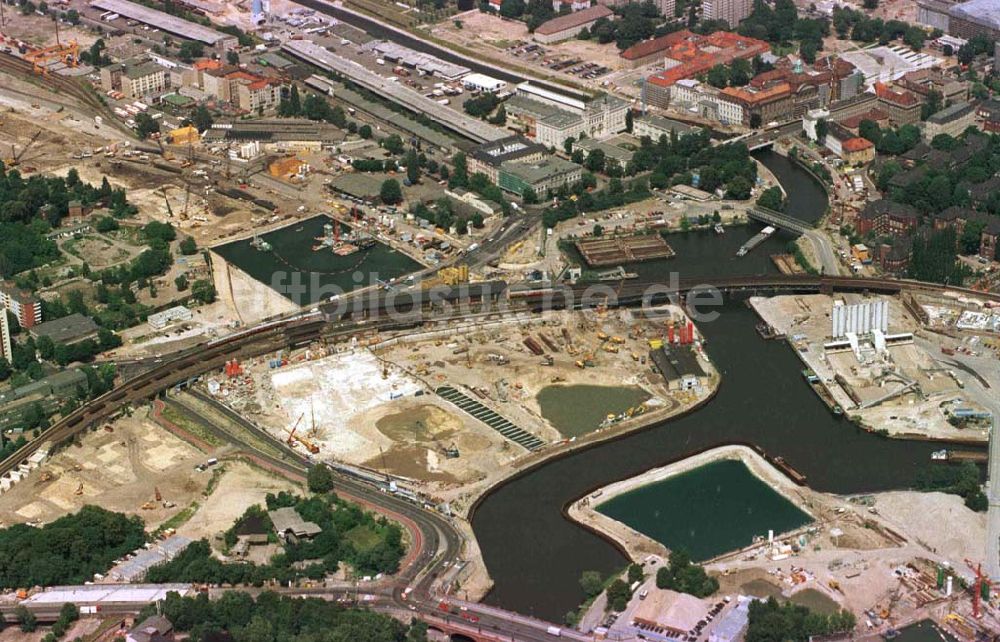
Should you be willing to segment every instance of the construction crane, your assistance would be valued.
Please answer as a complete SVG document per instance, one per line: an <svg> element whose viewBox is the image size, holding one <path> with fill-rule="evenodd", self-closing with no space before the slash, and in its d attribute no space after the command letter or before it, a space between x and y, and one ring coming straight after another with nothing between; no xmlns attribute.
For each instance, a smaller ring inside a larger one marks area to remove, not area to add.
<svg viewBox="0 0 1000 642"><path fill-rule="evenodd" d="M11 146L11 154L4 162L7 167L13 167L18 165L26 152L35 142L43 131L39 128L31 137L28 142L21 150L20 152L17 152L13 143Z"/></svg>
<svg viewBox="0 0 1000 642"><path fill-rule="evenodd" d="M166 205L169 217L173 219L174 215L167 193L165 186L161 188L161 192L164 198Z"/></svg>
<svg viewBox="0 0 1000 642"><path fill-rule="evenodd" d="M294 437L299 424L304 417L304 413L302 413L293 426L286 441L289 446L294 446Z"/></svg>
<svg viewBox="0 0 1000 642"><path fill-rule="evenodd" d="M990 590L992 587L992 581L982 571L981 563L974 564L966 558L965 562L968 568L975 574L976 580L973 586L973 615L977 620L983 616L980 610L980 602L982 598L989 599Z"/></svg>
<svg viewBox="0 0 1000 642"><path fill-rule="evenodd" d="M48 65L53 62L61 62L70 67L77 67L79 60L79 45L74 39L65 44L61 43L59 37L59 24L58 19L55 23L56 27L56 45L33 50L24 55L25 60L32 63L34 73L46 76L48 75Z"/></svg>

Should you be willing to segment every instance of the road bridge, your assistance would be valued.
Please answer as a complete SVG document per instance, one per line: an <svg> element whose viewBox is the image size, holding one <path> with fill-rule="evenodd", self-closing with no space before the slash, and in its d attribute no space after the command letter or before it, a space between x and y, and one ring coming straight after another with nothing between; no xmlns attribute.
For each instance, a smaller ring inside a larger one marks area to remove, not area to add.
<svg viewBox="0 0 1000 642"><path fill-rule="evenodd" d="M775 227L781 229L803 234L816 227L812 224L801 220L784 213L757 205L747 209L748 217Z"/></svg>

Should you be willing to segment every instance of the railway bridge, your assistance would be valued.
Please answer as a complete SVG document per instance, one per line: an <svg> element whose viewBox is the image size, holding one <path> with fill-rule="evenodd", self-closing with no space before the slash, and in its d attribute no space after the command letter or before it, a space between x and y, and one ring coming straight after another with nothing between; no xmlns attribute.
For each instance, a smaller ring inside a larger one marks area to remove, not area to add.
<svg viewBox="0 0 1000 642"><path fill-rule="evenodd" d="M778 211L756 205L747 210L747 214L749 218L768 224L778 228L802 234L815 228L814 225Z"/></svg>

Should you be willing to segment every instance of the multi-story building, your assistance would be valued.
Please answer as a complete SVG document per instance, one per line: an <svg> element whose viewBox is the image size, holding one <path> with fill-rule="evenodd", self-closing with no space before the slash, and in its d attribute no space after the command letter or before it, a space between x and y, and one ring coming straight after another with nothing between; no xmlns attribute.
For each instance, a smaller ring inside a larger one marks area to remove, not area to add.
<svg viewBox="0 0 1000 642"><path fill-rule="evenodd" d="M30 328L42 322L42 311L40 302L29 293L18 288L12 282L0 281L0 307L11 311L22 328Z"/></svg>
<svg viewBox="0 0 1000 642"><path fill-rule="evenodd" d="M953 206L934 215L933 222L934 229L938 230L950 227L954 228L957 236L961 237L967 224L971 222L981 223L982 228L978 255L990 261L998 258L997 250L1000 245L1000 219L971 209Z"/></svg>
<svg viewBox="0 0 1000 642"><path fill-rule="evenodd" d="M660 43L654 48L656 57L660 57L661 46L665 69L647 77L644 88L647 104L666 106L669 102L671 88L681 79L691 79L706 73L717 64L726 65L737 59L750 60L771 50L767 42L725 31L719 31L706 35L695 34L685 29L670 35L669 39L655 39ZM640 51L648 58L654 54L644 49Z"/></svg>
<svg viewBox="0 0 1000 642"><path fill-rule="evenodd" d="M1000 132L1000 101L989 99L979 103L976 108L976 118L978 125L983 131L993 133Z"/></svg>
<svg viewBox="0 0 1000 642"><path fill-rule="evenodd" d="M512 118L514 126L519 126L528 138L548 147L560 148L568 137L577 139L582 135L593 138L600 138L623 131L626 127L626 114L630 108L628 103L614 96L604 95L588 100L569 97L525 82L518 85L515 97L505 103L506 113Z"/></svg>
<svg viewBox="0 0 1000 642"><path fill-rule="evenodd" d="M228 103L239 109L249 113L270 112L276 108L289 88L283 81L271 78L267 78L233 67L206 68L201 75L203 90L208 94L216 96L219 101Z"/></svg>
<svg viewBox="0 0 1000 642"><path fill-rule="evenodd" d="M749 16L753 9L753 0L706 0L702 3L703 13L703 18L707 20L721 20L726 22L730 28L734 29L745 19Z"/></svg>
<svg viewBox="0 0 1000 642"><path fill-rule="evenodd" d="M639 138L648 136L652 141L658 141L663 135L669 139L673 135L679 137L693 132L698 129L678 121L646 114L635 117L633 124L633 135Z"/></svg>
<svg viewBox="0 0 1000 642"><path fill-rule="evenodd" d="M676 5L676 0L653 0L653 2L663 16L670 19L675 15ZM636 0L597 0L598 4L610 7L616 7L628 4Z"/></svg>
<svg viewBox="0 0 1000 642"><path fill-rule="evenodd" d="M578 165L555 156L550 156L541 160L528 163L506 161L501 165L498 184L502 189L523 197L529 188L540 198L544 198L548 190L555 190L562 186L574 183L582 178L582 168Z"/></svg>
<svg viewBox="0 0 1000 642"><path fill-rule="evenodd" d="M101 69L101 82L104 89L110 91L118 91L131 99L137 99L152 95L156 95L166 92L171 86L171 77L167 69L148 59L134 59L124 62L106 66Z"/></svg>
<svg viewBox="0 0 1000 642"><path fill-rule="evenodd" d="M795 110L795 100L789 83L782 81L763 89L758 89L751 87L728 87L720 91L719 97L720 101L732 103L742 108L743 114L743 123L747 125L753 125L755 120L760 120L758 125L765 125L773 121L780 122L791 118Z"/></svg>
<svg viewBox="0 0 1000 642"><path fill-rule="evenodd" d="M864 165L875 160L875 147L873 143L865 138L858 137L854 137L842 142L841 148L841 157L845 164L852 166L857 166Z"/></svg>
<svg viewBox="0 0 1000 642"><path fill-rule="evenodd" d="M897 82L899 86L920 96L925 103L932 91L941 96L943 105L967 100L969 96L970 85L968 81L960 80L947 76L934 69L922 69L904 74Z"/></svg>
<svg viewBox="0 0 1000 642"><path fill-rule="evenodd" d="M915 93L905 90L898 90L881 83L875 83L874 87L880 109L887 113L891 122L896 126L919 123L922 103Z"/></svg>
<svg viewBox="0 0 1000 642"><path fill-rule="evenodd" d="M950 20L949 9L955 4L955 0L917 0L917 15L916 20L919 24L948 33L950 29Z"/></svg>
<svg viewBox="0 0 1000 642"><path fill-rule="evenodd" d="M931 141L936 135L945 134L956 137L970 127L975 125L976 109L970 102L957 102L929 116L923 124L923 136L926 141Z"/></svg>
<svg viewBox="0 0 1000 642"><path fill-rule="evenodd" d="M522 136L515 135L510 137L482 144L473 150L468 158L468 167L470 174L481 173L487 176L492 183L496 184L499 179L500 166L505 162L532 162L541 160L547 153L547 148L543 145L532 141Z"/></svg>
<svg viewBox="0 0 1000 642"><path fill-rule="evenodd" d="M886 200L879 200L867 204L857 217L856 230L862 236L870 234L882 236L901 236L916 228L919 223L919 214L914 208L908 205Z"/></svg>
<svg viewBox="0 0 1000 642"><path fill-rule="evenodd" d="M952 5L948 10L948 33L967 40L979 35L985 36L990 40L996 41L1000 39L1000 5L994 0L969 0Z"/></svg>

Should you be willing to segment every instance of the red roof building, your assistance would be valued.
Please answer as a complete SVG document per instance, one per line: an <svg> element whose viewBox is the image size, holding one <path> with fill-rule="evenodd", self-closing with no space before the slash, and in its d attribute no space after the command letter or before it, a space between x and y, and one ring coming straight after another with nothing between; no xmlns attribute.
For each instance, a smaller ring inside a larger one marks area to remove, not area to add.
<svg viewBox="0 0 1000 642"><path fill-rule="evenodd" d="M649 42L662 41L655 46L649 45L653 52L638 48L638 53L629 54L641 59L640 55L661 57L655 49L662 45L662 57L672 62L670 67L649 77L647 82L662 87L668 87L674 84L677 80L694 77L706 72L717 64L729 65L735 59L751 59L770 50L770 46L767 42L739 35L731 32L719 31L704 36L684 30L671 35L675 38L670 40L658 39ZM645 43L639 43L630 49L642 47Z"/></svg>

